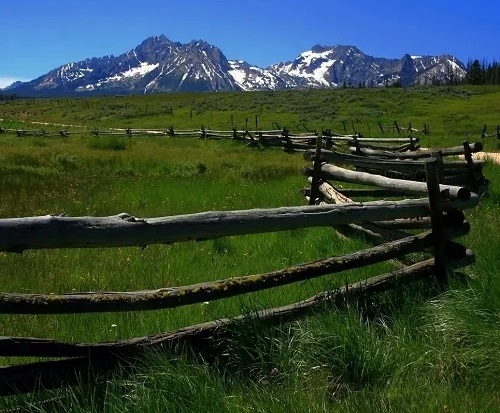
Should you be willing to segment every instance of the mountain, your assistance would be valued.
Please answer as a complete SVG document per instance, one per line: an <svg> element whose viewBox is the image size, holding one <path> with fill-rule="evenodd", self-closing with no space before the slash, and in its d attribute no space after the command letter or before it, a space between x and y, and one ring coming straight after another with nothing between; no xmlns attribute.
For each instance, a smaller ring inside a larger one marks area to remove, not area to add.
<svg viewBox="0 0 500 413"><path fill-rule="evenodd" d="M149 38L133 49L119 56L106 56L98 58L90 58L79 62L63 65L32 81L24 83L13 90L20 95L43 96L103 94L120 94L141 93L234 90L239 89L234 80L228 73L231 68L226 58L219 49L203 41L193 41L188 44L183 44L171 41L164 36Z"/></svg>
<svg viewBox="0 0 500 413"><path fill-rule="evenodd" d="M8 91L15 88L19 87L25 83L26 82L20 81L16 81L14 82L2 89L0 89L0 91Z"/></svg>
<svg viewBox="0 0 500 413"><path fill-rule="evenodd" d="M435 56L412 56L405 54L402 59L377 58L364 54L357 48L353 46L335 46L331 47L316 45L309 51L303 52L294 61L272 65L269 69L275 76L282 76L287 75L295 78L298 85L309 87L325 87L350 86L364 85L368 87L375 87L398 82L403 86L408 86L418 83L442 83L465 76L465 68L463 64L451 55Z"/></svg>
<svg viewBox="0 0 500 413"><path fill-rule="evenodd" d="M167 92L254 90L273 90L307 88L325 88L364 85L368 87L376 87L398 82L403 86L428 83L444 82L465 77L465 66L451 55L433 56L411 56L407 54L400 59L376 58L365 54L353 46L314 46L311 50L303 52L293 61L274 64L267 68L261 68L242 60L228 60L220 49L201 40L183 44L172 41L163 36L147 38L138 46L119 56L94 57L61 66L32 81L12 84L8 89L20 96L41 96L123 94L142 94Z"/></svg>

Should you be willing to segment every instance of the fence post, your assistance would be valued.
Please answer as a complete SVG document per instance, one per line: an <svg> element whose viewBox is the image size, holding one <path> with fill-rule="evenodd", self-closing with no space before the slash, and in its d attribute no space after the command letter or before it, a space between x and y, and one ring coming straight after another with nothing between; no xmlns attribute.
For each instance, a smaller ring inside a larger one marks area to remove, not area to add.
<svg viewBox="0 0 500 413"><path fill-rule="evenodd" d="M472 182L471 189L476 192L477 191L478 183L476 177L476 175L474 169L474 164L472 156L472 152L468 141L463 141L462 144L464 148L464 157L467 163L468 168L470 177Z"/></svg>
<svg viewBox="0 0 500 413"><path fill-rule="evenodd" d="M415 143L414 139L412 135L410 135L410 148L412 151L415 150Z"/></svg>
<svg viewBox="0 0 500 413"><path fill-rule="evenodd" d="M444 183L444 170L443 157L441 151L437 151L432 153L432 158L435 158L437 162L437 166L438 180L439 183Z"/></svg>
<svg viewBox="0 0 500 413"><path fill-rule="evenodd" d="M344 132L347 133L346 125L346 121L344 119L342 122L343 124Z"/></svg>
<svg viewBox="0 0 500 413"><path fill-rule="evenodd" d="M497 139L500 140L500 125L497 125Z"/></svg>
<svg viewBox="0 0 500 413"><path fill-rule="evenodd" d="M321 156L322 140L322 136L317 136L316 141L315 156L314 158L313 171L309 203L309 205L315 205L316 200L319 196L320 193L318 188L320 179L321 171Z"/></svg>
<svg viewBox="0 0 500 413"><path fill-rule="evenodd" d="M394 121L394 125L399 135L401 132L399 126L397 122L398 121Z"/></svg>
<svg viewBox="0 0 500 413"><path fill-rule="evenodd" d="M381 122L378 122L379 127L382 133L384 133L384 130L382 125Z"/></svg>
<svg viewBox="0 0 500 413"><path fill-rule="evenodd" d="M356 155L361 155L361 151L358 139L359 138L355 135L353 138L353 142L356 150Z"/></svg>
<svg viewBox="0 0 500 413"><path fill-rule="evenodd" d="M481 137L483 140L486 136L487 138L486 129L487 129L487 125L484 125L481 136Z"/></svg>
<svg viewBox="0 0 500 413"><path fill-rule="evenodd" d="M438 163L438 159L432 158L425 163L427 189L429 200L429 204L434 252L434 257L435 277L438 283L438 285L443 286L447 283L446 264L446 242L443 231L443 212L441 206L441 196L439 184Z"/></svg>
<svg viewBox="0 0 500 413"><path fill-rule="evenodd" d="M294 152L294 149L291 141L289 135L289 130L285 127L282 131L282 142L284 142L284 146L283 148L285 152L289 153Z"/></svg>
<svg viewBox="0 0 500 413"><path fill-rule="evenodd" d="M326 129L328 130L323 131L323 135L325 135L325 149L330 150L331 150L332 146L333 146L333 142L332 138L331 129Z"/></svg>

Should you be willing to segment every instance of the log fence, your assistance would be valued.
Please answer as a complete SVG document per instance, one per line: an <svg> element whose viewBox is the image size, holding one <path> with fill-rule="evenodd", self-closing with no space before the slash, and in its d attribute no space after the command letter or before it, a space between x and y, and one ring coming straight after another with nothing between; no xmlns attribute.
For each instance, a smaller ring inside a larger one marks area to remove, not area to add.
<svg viewBox="0 0 500 413"><path fill-rule="evenodd" d="M247 121L244 129L238 129L233 126L231 130L212 130L202 125L199 129L191 129L177 130L172 126L168 126L164 128L132 128L132 127L108 129L102 130L95 128L91 130L67 130L47 131L44 129L22 129L4 128L0 127L0 134L5 133L15 134L20 137L40 137L59 136L66 137L78 135L81 136L122 136L133 137L156 136L185 137L195 137L203 139L229 139L254 140L252 137L256 139L264 146L281 146L281 141L286 140L288 137L293 138L303 137L304 138L315 139L318 134L316 131L309 130L305 125L297 126L297 130L303 128L306 132L291 133L286 127L282 128L273 122L273 129L267 130L258 129L258 124L256 120L255 130L249 130ZM413 134L428 133L428 125L426 124L423 130L412 128L411 123L406 127L399 126L398 122L394 121L392 125L383 125L380 121L378 124L382 134L388 133L399 134L406 133ZM335 137L353 137L360 134L356 131L354 120L350 122L353 127L353 134L347 134L346 121L343 121L344 134L334 133L329 129L327 133ZM371 130L369 126L368 127L371 135Z"/></svg>
<svg viewBox="0 0 500 413"><path fill-rule="evenodd" d="M482 174L483 162L473 160L471 154L482 150L482 144L464 142L458 147L426 150L420 149L417 137L366 138L358 134L340 135L327 130L320 133L291 134L287 129L259 131L238 130L222 131L205 129L176 131L171 127L161 130L124 130L131 137L145 132L175 137L196 136L203 139L234 139L246 141L248 145L282 146L286 151L300 151L310 166L304 169L309 185L301 191L309 205L277 208L211 212L155 218L138 218L126 213L105 217L82 217L48 216L0 219L0 251L13 254L35 249L140 246L197 240L201 241L236 235L274 232L311 227L331 227L343 236L360 234L373 245L360 251L299 264L285 269L184 286L135 291L75 292L66 294L0 293L0 314L65 314L160 310L247 294L390 260L398 261L397 270L329 291L325 291L300 302L256 312L253 316L274 323L298 318L321 305L342 305L347 301L389 291L397 286L418 281L426 282L437 288L444 288L450 270L462 268L474 262L474 253L455 241L469 232L470 228L463 211L478 205L481 195L487 188L488 181ZM29 337L0 337L0 357L35 357L60 359L0 367L0 395L28 392L71 384L90 371L109 370L128 357L135 357L147 348L159 348L172 351L182 343L204 352L216 351L216 343L231 334L231 328L249 317L243 315L229 319L217 320L157 335L103 343L79 343ZM354 183L368 188L342 188L337 182ZM464 154L465 161L447 159ZM111 135L124 133L120 130L103 132ZM94 130L95 136L100 136L102 131Z"/></svg>
<svg viewBox="0 0 500 413"><path fill-rule="evenodd" d="M43 128L39 129L0 128L0 134L6 133L15 134L20 137L48 137L55 136L68 137L72 135L103 136L113 135L133 137L155 136L190 137L216 139L237 139L246 140L250 139L248 133L265 140L271 141L286 137L285 128L280 128L268 130L260 130L257 123L255 130L249 130L247 121L245 129L238 129L234 127L229 130L212 130L203 126L198 129L190 129L176 130L172 125L164 128L120 128L101 130L97 128L90 130L72 130L64 129L47 131ZM368 135L372 136L376 135L375 130L382 136L400 136L404 134L411 136L430 135L430 126L426 122L421 129L413 127L410 121L406 126L395 121L391 123L376 122L373 133L369 123L363 124L367 129ZM366 128L357 128L355 121L340 121L342 133L334 133L329 129L323 130L323 137L331 136L338 138L343 137L351 139L362 134L358 130ZM492 126L484 125L480 135L481 139L490 138L496 138L500 140L500 125ZM314 139L319 134L301 125L306 132L301 132L291 135L297 137L302 136L306 138ZM350 133L349 123L353 129ZM296 127L300 129L300 125Z"/></svg>
<svg viewBox="0 0 500 413"><path fill-rule="evenodd" d="M125 213L109 217L77 217L49 216L0 219L0 252L19 253L30 249L53 248L85 248L161 244L194 240L205 240L244 234L273 232L299 228L329 226L344 234L355 232L361 233L376 244L363 250L300 264L280 270L184 286L135 291L52 294L0 293L0 314L58 314L156 310L182 306L255 292L390 260L399 260L410 263L395 271L345 286L337 290L321 292L307 300L282 307L259 311L255 316L273 322L295 319L321 304L340 305L350 299L387 291L396 286L420 280L426 280L440 286L446 285L447 269L461 268L474 262L474 254L453 240L468 233L470 226L465 220L463 210L476 207L480 197L468 187L443 184L439 171L445 164L432 157L411 161L415 169L421 169L425 176L424 182L403 180L346 169L324 162L328 157L363 168L368 167L359 158L374 163L374 159L322 150L322 139L317 139L314 153L304 152L305 159L315 161L308 173L311 186L303 192L311 205L304 206L203 213L167 217L140 219ZM0 395L5 395L67 385L89 369L108 369L125 357L136 356L146 348L172 349L180 343L203 347L206 352L217 340L229 334L234 323L245 321L245 315L235 318L214 321L158 335L104 343L71 343L55 340L21 337L0 337L0 357L20 357L63 358L57 361L52 360L0 368ZM329 179L372 185L381 189L342 191L332 185ZM387 193L399 196L410 193L418 198L361 202L351 199L357 196L380 197ZM429 256L419 262L408 262L405 257L418 252ZM410 232L424 229L423 233L414 234ZM462 164L455 162L454 166L462 168ZM389 162L382 160L383 168ZM443 153L456 153L455 149ZM371 163L369 169L377 169Z"/></svg>

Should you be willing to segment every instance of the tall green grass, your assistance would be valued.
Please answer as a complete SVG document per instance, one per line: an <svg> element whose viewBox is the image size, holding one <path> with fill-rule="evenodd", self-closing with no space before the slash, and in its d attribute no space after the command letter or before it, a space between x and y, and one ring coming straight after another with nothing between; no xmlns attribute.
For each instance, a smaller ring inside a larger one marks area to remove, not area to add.
<svg viewBox="0 0 500 413"><path fill-rule="evenodd" d="M500 340L499 221L500 167L488 163L484 173L492 182L488 196L484 196L478 208L466 213L473 229L462 241L476 252L477 263L464 270L466 277L452 277L448 291L433 296L417 285L375 298L370 302L341 309L323 308L302 321L273 326L255 319L234 327L234 337L220 344L218 357L209 360L184 348L175 354L153 352L130 369L77 387L1 399L2 409L21 405L25 411L112 412L198 412L402 412L495 412L500 410L499 362ZM22 138L0 135L0 217L58 214L103 216L124 212L146 217L214 210L226 210L303 204L298 191L306 182L299 172L304 163L299 155L287 155L278 150L250 150L235 142L161 138L123 139L124 147L104 138L96 146L90 138ZM2 291L57 293L94 290L128 290L165 287L272 270L310 260L357 250L365 246L363 238L340 239L329 227L142 248L87 249L28 251L21 255L0 253ZM382 118L412 121L416 118L431 123L431 135L424 144L461 144L461 134L447 135L448 126L457 130L493 122L498 111L497 88L405 90L389 89L362 92L320 91L284 94L241 94L238 101L230 95L167 95L125 98L116 104L111 97L90 99L88 112L77 113L88 106L80 100L41 101L16 103L7 110L36 118L43 107L48 120L77 120L97 109L109 111L106 119L88 117L88 124L99 121L104 126L118 126L123 120L153 126L151 121L163 122L160 105L168 102L174 106L174 116L184 116L187 127L190 108L196 106L200 116L213 116L213 123L219 127L239 108L241 114L265 109L291 120L321 110L319 103L335 106L337 119L357 110L360 120L381 112ZM390 262L372 267L242 297L177 309L148 312L50 316L0 316L1 335L37 336L73 341L102 341L156 333L195 323L288 303L310 296L318 291L391 270ZM119 110L139 110L147 102L148 114L120 118ZM442 126L436 122L449 112L449 124Z"/></svg>

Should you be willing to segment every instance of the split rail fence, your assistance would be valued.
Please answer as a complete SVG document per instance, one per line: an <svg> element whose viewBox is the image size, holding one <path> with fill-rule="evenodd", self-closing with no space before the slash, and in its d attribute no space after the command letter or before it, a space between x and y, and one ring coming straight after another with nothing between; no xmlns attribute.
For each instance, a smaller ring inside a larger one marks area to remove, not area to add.
<svg viewBox="0 0 500 413"><path fill-rule="evenodd" d="M282 128L267 130L258 130L256 121L256 129L252 131L247 128L241 130L234 127L230 130L213 130L203 126L199 129L194 129L174 130L173 125L162 129L154 128L122 128L101 130L97 128L87 131L83 130L71 131L67 129L63 129L55 131L48 131L43 128L39 129L22 129L4 128L0 127L0 134L5 133L17 135L19 137L44 137L59 136L65 138L76 135L97 136L124 136L128 137L155 136L184 137L194 137L202 139L229 139L246 141L250 141L250 147L257 142L264 146L280 146L280 138L292 138L299 137L304 138L308 137L312 138L318 136L317 131L310 131L303 133L299 133L291 134L287 128ZM390 124L377 123L379 129L382 134L388 133L397 134L405 133L412 134L429 134L429 125L425 123L423 129L419 129L413 128L411 122L407 126L402 126L396 121ZM347 121L342 121L344 132L347 133ZM356 131L354 122L351 122L354 135L359 135Z"/></svg>
<svg viewBox="0 0 500 413"><path fill-rule="evenodd" d="M255 130L233 128L229 130L214 130L207 128L177 130L171 126L164 128L122 128L110 129L74 130L62 129L54 131L49 131L43 128L37 129L18 129L0 127L0 133L14 134L20 137L44 137L59 136L65 138L72 136L120 136L133 137L156 136L185 137L194 137L202 139L227 139L257 141L265 146L276 146L273 141L282 138L313 138L319 135L317 131L310 131L291 134L286 127L282 129L259 130L256 126ZM430 125L425 123L421 129L413 127L411 121L407 126L395 121L391 123L376 122L373 131L367 123L367 134L363 132L363 136L378 136L411 135L430 135ZM361 136L354 121L341 121L343 133L332 133L330 128L323 132L323 136ZM482 139L495 137L500 140L500 124L490 128L485 124L480 135ZM467 139L471 138L473 134L468 134ZM352 134L347 132L352 127ZM269 141L269 145L265 144Z"/></svg>
<svg viewBox="0 0 500 413"><path fill-rule="evenodd" d="M303 206L204 213L143 219L125 213L106 217L78 217L46 216L0 219L0 251L18 253L31 249L139 246L196 240L205 240L252 233L264 233L310 227L331 227L344 234L359 232L376 241L374 246L348 254L318 260L275 271L184 286L125 292L87 292L50 295L7 292L0 294L0 314L59 314L158 310L232 297L366 266L388 260L400 260L403 264L395 271L370 278L330 291L323 291L303 301L281 307L259 311L251 316L270 322L280 322L297 318L325 303L342 306L346 301L388 291L397 286L417 281L429 281L436 286L445 285L449 269L459 269L474 262L474 253L454 240L470 232L463 211L476 206L487 182L482 175L482 162L473 162L470 154L480 149L480 143L435 151L401 151L402 146L418 144L414 140L396 141L397 150L389 150L386 140L369 141L358 136L343 138L342 142L357 142L352 155L323 148L334 136L316 139L314 151L303 149L305 158L314 163L306 171L310 185L303 192L310 204ZM35 357L49 360L0 368L0 395L53 388L72 383L92 370L109 369L129 357L135 357L148 348L172 349L178 344L187 344L200 351L209 351L217 341L229 334L234 323L244 322L246 316L213 321L157 335L103 343L80 343L28 337L0 337L0 357ZM367 189L338 189L331 180L369 185ZM466 161L442 161L447 156L465 154ZM358 198L395 198L391 200L354 201ZM351 165L357 170L345 169L338 165ZM408 259L408 255L421 257L417 261ZM383 144L382 149L375 149L376 143Z"/></svg>

